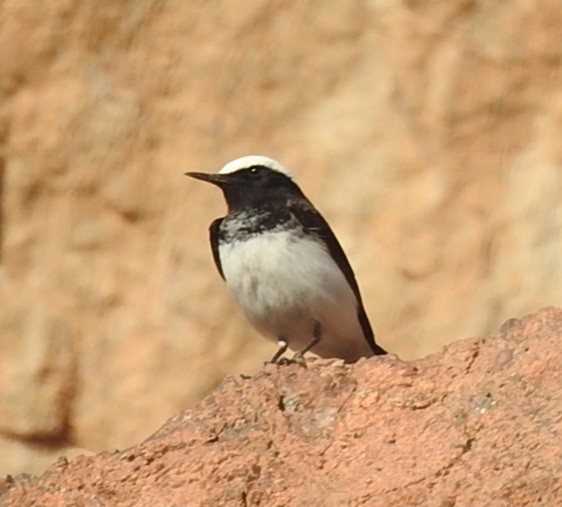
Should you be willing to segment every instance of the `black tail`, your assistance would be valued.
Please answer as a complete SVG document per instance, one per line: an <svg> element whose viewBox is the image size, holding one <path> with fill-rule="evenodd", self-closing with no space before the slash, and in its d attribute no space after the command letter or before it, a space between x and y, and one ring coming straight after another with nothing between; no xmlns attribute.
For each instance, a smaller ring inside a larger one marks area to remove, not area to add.
<svg viewBox="0 0 562 507"><path fill-rule="evenodd" d="M358 312L358 316L359 322L363 331L365 338L372 350L374 355L384 355L388 352L385 350L376 343L375 340L374 334L367 316L362 304L360 304Z"/></svg>

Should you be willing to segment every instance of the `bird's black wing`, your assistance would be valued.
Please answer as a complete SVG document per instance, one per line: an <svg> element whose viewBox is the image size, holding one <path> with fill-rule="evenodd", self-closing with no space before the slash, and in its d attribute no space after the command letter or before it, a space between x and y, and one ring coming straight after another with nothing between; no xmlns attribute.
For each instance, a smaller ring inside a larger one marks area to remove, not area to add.
<svg viewBox="0 0 562 507"><path fill-rule="evenodd" d="M386 354L386 351L376 344L374 334L364 308L358 285L352 268L339 242L327 222L311 203L305 201L305 205L301 202L289 202L288 205L292 215L304 226L306 230L320 238L327 245L329 253L343 273L346 279L356 296L358 308L358 319L366 340L369 344L375 355L379 355Z"/></svg>
<svg viewBox="0 0 562 507"><path fill-rule="evenodd" d="M217 268L221 277L225 279L222 268L220 259L219 250L219 228L224 218L218 218L213 221L209 229L211 247L214 261Z"/></svg>

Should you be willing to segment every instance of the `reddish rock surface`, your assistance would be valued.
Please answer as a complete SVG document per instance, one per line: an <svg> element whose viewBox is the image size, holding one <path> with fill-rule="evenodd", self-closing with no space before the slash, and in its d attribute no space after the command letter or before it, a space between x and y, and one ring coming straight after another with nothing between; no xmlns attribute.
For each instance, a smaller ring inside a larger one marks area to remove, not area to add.
<svg viewBox="0 0 562 507"><path fill-rule="evenodd" d="M1 506L203 506L293 505L322 506L365 505L483 506L562 505L562 309L548 308L533 315L505 323L497 333L486 339L468 339L447 347L443 352L408 364L393 356L364 360L352 366L329 360L312 360L306 369L298 365L268 366L254 378L230 378L196 407L177 415L146 441L126 450L59 461L39 478L19 478L7 480Z"/></svg>

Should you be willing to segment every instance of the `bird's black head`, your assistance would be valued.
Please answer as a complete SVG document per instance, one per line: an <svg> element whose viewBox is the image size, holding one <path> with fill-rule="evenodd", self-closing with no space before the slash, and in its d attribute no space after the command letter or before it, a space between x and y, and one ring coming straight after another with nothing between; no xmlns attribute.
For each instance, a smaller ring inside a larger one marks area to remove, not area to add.
<svg viewBox="0 0 562 507"><path fill-rule="evenodd" d="M291 197L305 197L286 168L276 161L265 156L247 156L232 161L227 164L216 174L212 174L193 172L186 173L188 176L214 184L222 189L230 212L251 208L259 208L277 203L284 202Z"/></svg>

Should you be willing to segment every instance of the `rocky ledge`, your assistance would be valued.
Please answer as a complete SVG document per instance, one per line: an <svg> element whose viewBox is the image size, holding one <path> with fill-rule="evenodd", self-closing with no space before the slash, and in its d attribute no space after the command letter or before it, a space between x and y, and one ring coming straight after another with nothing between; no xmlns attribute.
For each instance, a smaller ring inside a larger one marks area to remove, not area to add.
<svg viewBox="0 0 562 507"><path fill-rule="evenodd" d="M452 344L439 353L407 364L393 355L345 365L336 360L309 360L307 368L294 364L280 366L268 365L254 378L229 378L201 404L174 417L146 441L125 450L60 460L39 478L19 477L6 479L0 501L3 506L222 506L344 506L353 505L385 506L562 505L562 309L548 308L532 315L508 321L489 338L468 339Z"/></svg>

